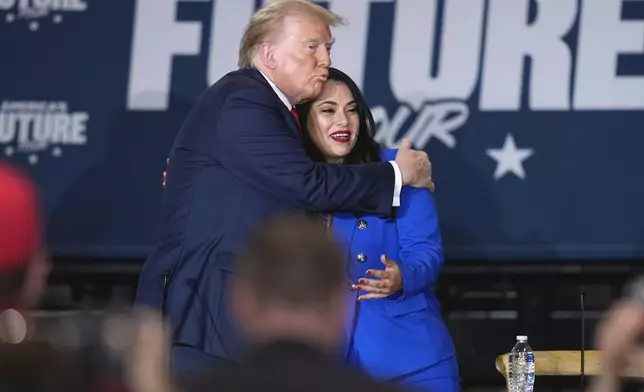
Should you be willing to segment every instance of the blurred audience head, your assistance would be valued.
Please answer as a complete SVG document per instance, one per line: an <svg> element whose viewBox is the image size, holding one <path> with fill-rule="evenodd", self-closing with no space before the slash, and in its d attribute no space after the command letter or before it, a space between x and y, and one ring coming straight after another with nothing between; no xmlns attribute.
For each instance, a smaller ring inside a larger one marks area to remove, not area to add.
<svg viewBox="0 0 644 392"><path fill-rule="evenodd" d="M322 222L300 215L284 215L265 222L257 227L249 236L246 249L240 260L232 295L233 316L247 339L252 343L260 343L278 340L297 340L315 345L322 349L334 349L342 342L347 306L347 284L344 277L344 260L338 246L327 234Z"/></svg>
<svg viewBox="0 0 644 392"><path fill-rule="evenodd" d="M639 277L631 282L626 286L625 295L613 304L603 317L596 329L596 348L602 352L601 370L599 376L593 378L590 388L590 392L610 392L622 390L622 375L632 372L640 375L644 369L644 347L641 343L644 339L644 277Z"/></svg>
<svg viewBox="0 0 644 392"><path fill-rule="evenodd" d="M604 316L597 328L596 339L598 348L602 350L605 356L609 360L605 363L616 369L625 366L629 355L634 349L641 350L641 343L644 336L644 277L638 277L626 285L624 296L614 303Z"/></svg>
<svg viewBox="0 0 644 392"><path fill-rule="evenodd" d="M36 305L40 298L45 286L49 271L49 262L43 240L43 225L39 202L38 192L35 185L25 173L9 164L0 162L0 310L11 308L30 308Z"/></svg>

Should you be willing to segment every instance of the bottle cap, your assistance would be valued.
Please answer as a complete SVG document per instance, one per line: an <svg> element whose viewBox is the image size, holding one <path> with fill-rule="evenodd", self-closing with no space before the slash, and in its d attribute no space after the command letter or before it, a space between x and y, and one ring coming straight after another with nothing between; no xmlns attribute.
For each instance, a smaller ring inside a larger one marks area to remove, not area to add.
<svg viewBox="0 0 644 392"><path fill-rule="evenodd" d="M516 338L518 341L526 341L528 340L528 336L524 335L520 335L516 336Z"/></svg>

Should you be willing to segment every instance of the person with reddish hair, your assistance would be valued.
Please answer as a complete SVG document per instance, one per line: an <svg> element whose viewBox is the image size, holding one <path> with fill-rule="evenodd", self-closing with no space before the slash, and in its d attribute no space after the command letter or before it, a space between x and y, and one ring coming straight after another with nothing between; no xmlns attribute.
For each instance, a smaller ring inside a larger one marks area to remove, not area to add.
<svg viewBox="0 0 644 392"><path fill-rule="evenodd" d="M82 350L59 350L47 337L36 332L29 315L41 299L50 270L50 263L44 237L44 223L40 208L39 193L36 186L26 173L9 164L0 162L0 392L120 391L127 390L134 392L167 392L173 390L162 354L166 351L167 339L159 316L152 312L137 312L130 319L133 336L132 344L122 352L114 353L124 366L124 379L103 376L102 369L88 369L85 365L97 354Z"/></svg>
<svg viewBox="0 0 644 392"><path fill-rule="evenodd" d="M50 269L50 265L43 237L43 225L37 188L30 178L19 169L9 164L0 162L0 311L14 309L19 312L31 309L37 305L44 289Z"/></svg>

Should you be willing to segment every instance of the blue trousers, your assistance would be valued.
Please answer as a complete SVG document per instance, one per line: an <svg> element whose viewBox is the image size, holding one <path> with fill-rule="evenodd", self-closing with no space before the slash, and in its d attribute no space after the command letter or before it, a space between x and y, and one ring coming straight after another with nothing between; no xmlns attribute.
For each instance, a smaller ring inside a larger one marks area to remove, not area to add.
<svg viewBox="0 0 644 392"><path fill-rule="evenodd" d="M396 378L393 382L405 387L411 391L428 392L460 392L460 377L456 376L442 376L434 375L432 368L435 366L431 366L420 371L404 376Z"/></svg>
<svg viewBox="0 0 644 392"><path fill-rule="evenodd" d="M411 391L424 392L460 392L460 378L458 375L458 366L456 357L452 356L425 368L420 369L411 373L399 376L386 382L389 383L398 384ZM360 364L359 354L353 350L349 357L349 364L353 367L359 368L369 374L368 369L364 369Z"/></svg>

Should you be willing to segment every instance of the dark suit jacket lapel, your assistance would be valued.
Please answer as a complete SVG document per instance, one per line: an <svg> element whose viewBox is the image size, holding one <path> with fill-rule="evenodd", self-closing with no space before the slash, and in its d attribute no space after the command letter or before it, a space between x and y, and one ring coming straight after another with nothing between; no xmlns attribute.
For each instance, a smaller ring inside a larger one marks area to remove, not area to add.
<svg viewBox="0 0 644 392"><path fill-rule="evenodd" d="M254 68L244 68L239 71L257 81L270 91L275 100L276 103L280 109L280 112L283 116L292 132L294 132L299 138L299 131L297 123L295 119L288 108L284 104L277 95L261 73L260 71Z"/></svg>

